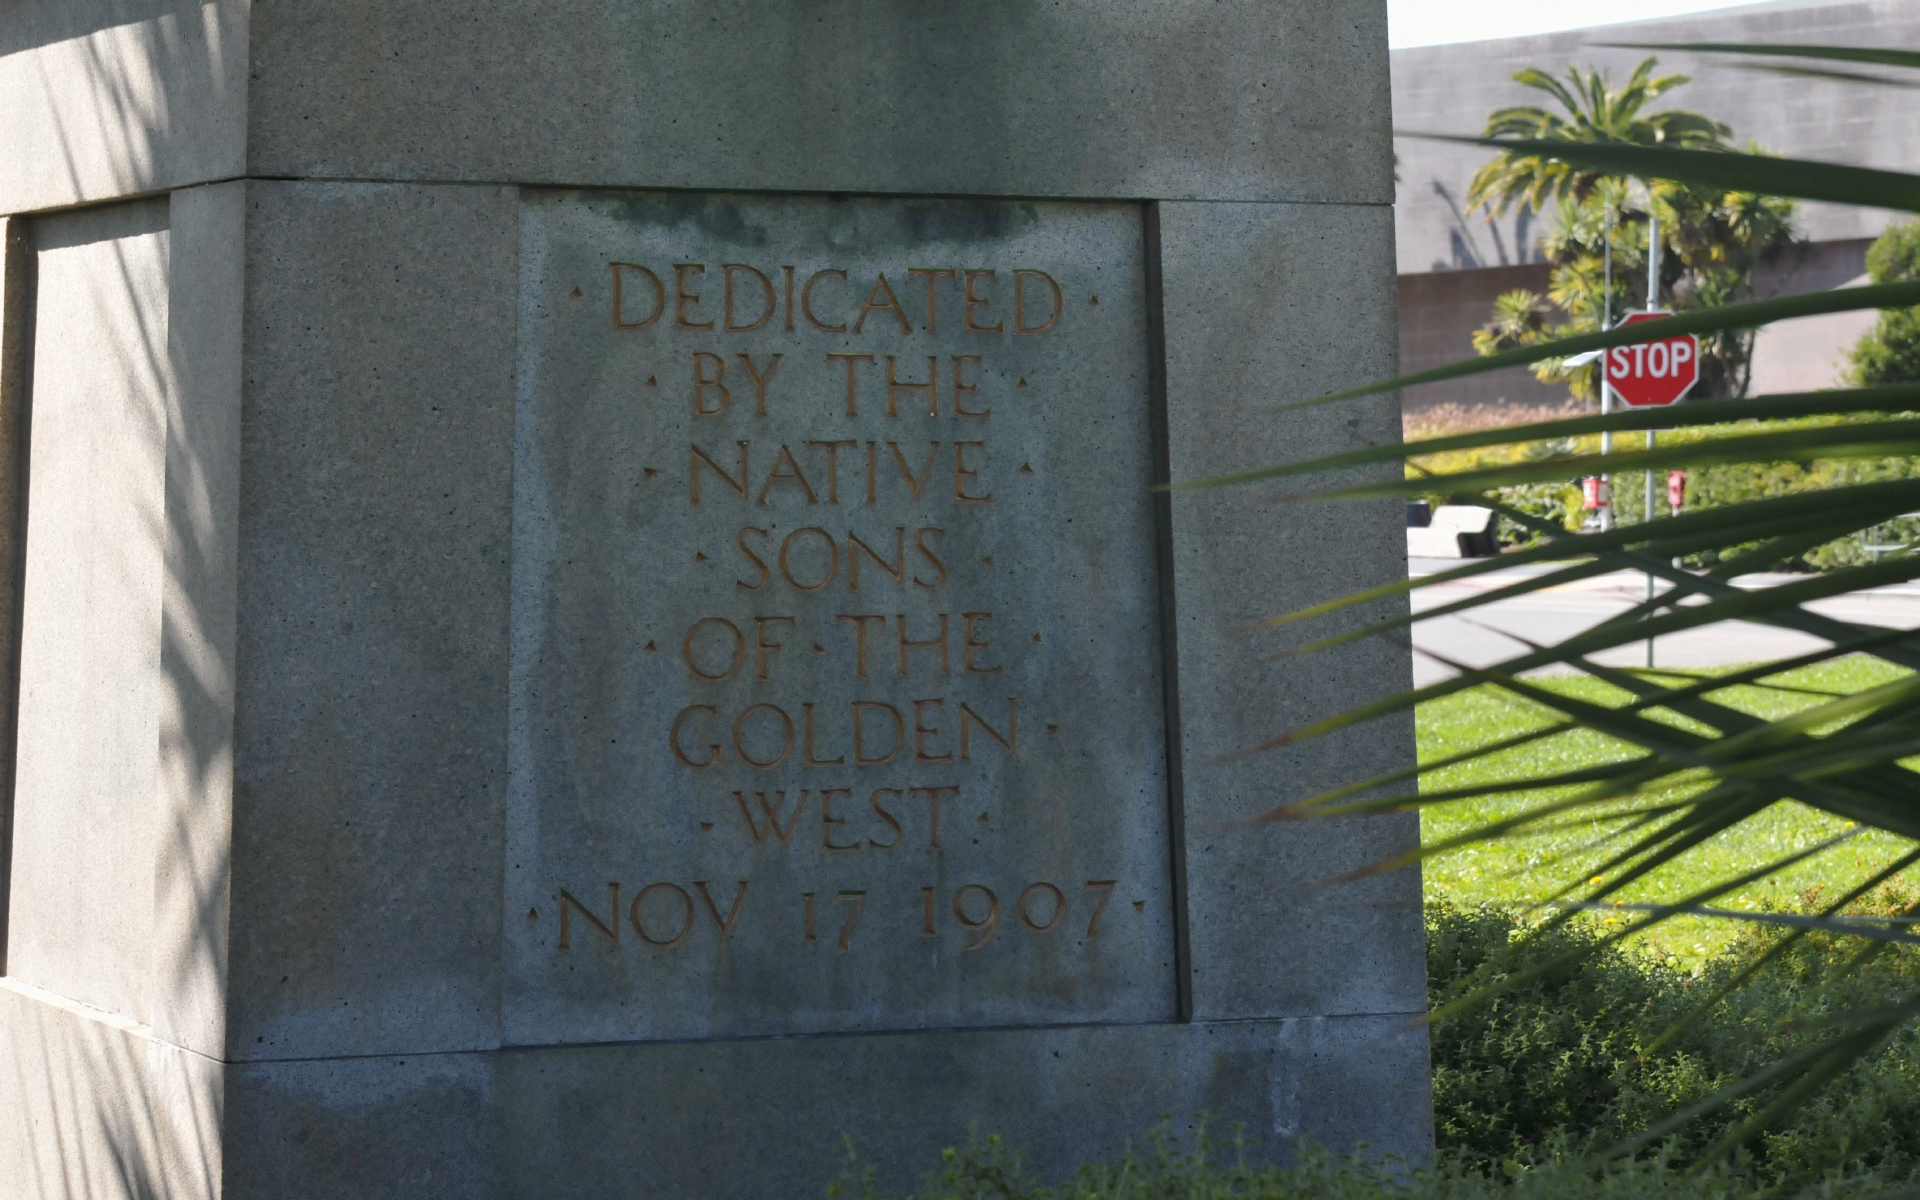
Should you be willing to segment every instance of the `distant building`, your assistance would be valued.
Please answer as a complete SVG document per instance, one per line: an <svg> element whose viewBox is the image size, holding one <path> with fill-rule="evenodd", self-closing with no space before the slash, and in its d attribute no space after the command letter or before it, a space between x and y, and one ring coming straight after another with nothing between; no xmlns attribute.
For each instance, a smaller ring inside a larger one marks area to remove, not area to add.
<svg viewBox="0 0 1920 1200"><path fill-rule="evenodd" d="M1730 56L1608 48L1598 42L1716 42L1920 47L1920 0L1797 1L1720 10L1691 17L1611 25L1553 34L1393 51L1393 110L1398 131L1478 134L1495 108L1515 104L1553 104L1552 98L1511 81L1512 74L1531 65L1559 76L1569 64L1603 67L1619 84L1649 52L1659 55L1662 73L1687 73L1693 80L1650 106L1692 109L1731 125L1736 142L1756 140L1767 150L1792 157L1905 170L1920 169L1920 131L1911 90L1809 79L1753 68ZM1492 155L1482 149L1401 136L1398 140L1397 231L1402 369L1411 372L1471 355L1471 331L1487 321L1494 297L1518 286L1544 292L1549 270L1538 249L1539 216L1514 210L1497 223L1465 208L1464 194L1473 172ZM1845 286L1863 275L1865 249L1897 214L1802 202L1797 224L1808 245L1787 255L1760 280L1763 295ZM1827 386L1834 382L1837 355L1873 322L1870 315L1840 314L1779 324L1763 333L1755 353L1754 392ZM1542 385L1525 368L1415 389L1405 397L1409 411L1444 404L1550 404L1566 400L1564 387Z"/></svg>

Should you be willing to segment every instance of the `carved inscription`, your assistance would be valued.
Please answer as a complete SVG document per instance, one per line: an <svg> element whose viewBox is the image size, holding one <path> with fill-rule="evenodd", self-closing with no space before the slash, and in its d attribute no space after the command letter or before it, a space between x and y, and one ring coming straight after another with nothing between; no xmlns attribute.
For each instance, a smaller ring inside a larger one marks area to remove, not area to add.
<svg viewBox="0 0 1920 1200"><path fill-rule="evenodd" d="M682 387L696 434L685 459L686 502L730 524L780 501L851 512L807 518L845 523L802 525L777 538L771 526L741 523L730 539L735 588L778 603L781 591L861 593L880 599L909 585L936 596L955 584L943 555L969 556L971 547L948 544L948 528L885 523L934 488L960 506L989 506L993 407L980 385L986 352L911 355L822 349L809 375L805 356L772 388L786 355L687 339ZM1020 756L1019 696L992 697L976 689L971 700L947 693L912 699L906 708L876 697L837 704L809 698L684 706L666 731L667 748L681 766L703 772L733 762L758 770L886 769L894 786L759 788L727 791L750 843L791 849L803 816L818 826L818 837L801 840L826 855L895 851L910 837L939 852L941 806L966 803L960 785L916 785L900 767L971 760L976 750ZM794 265L681 262L668 267L610 260L610 321L617 330L672 329L749 334L770 326L860 335L870 318L903 335L938 335L943 298L953 327L969 335L1045 335L1059 325L1066 307L1062 287L1048 272L1030 268L902 268L895 273L925 284L911 316L883 269L868 284L843 267L812 270L796 292ZM789 679L781 658L797 643L825 650L803 679L828 671L867 680L872 669L939 689L956 676L994 676L991 611L940 611L918 629L905 613L833 612L831 627L795 614L740 610L694 619L680 639L680 659L690 678L705 684ZM669 950L687 944L696 908L680 884L660 882L636 893L628 919L644 944ZM992 887L969 883L952 894L951 919L979 950L998 930L1002 905ZM759 419L793 408L821 436L793 444L752 437L754 426L727 420L737 401ZM1065 895L1053 883L1034 883L1020 894L1021 925L1044 934L1065 917ZM649 936L641 917L643 897L661 888L680 898L685 913L676 919L669 900L655 924L678 931L669 939ZM896 439L859 438L861 405L903 425ZM800 892L785 915L813 943L817 892ZM836 897L853 901L836 945L846 952L869 892L841 890ZM1031 920L1027 903L1036 888L1053 899L1044 925ZM572 949L565 913L579 904L562 888L560 953ZM618 912L595 927L618 943ZM1096 937L1103 904L1090 910L1085 937ZM708 901L721 941L732 930ZM751 882L742 880L733 920Z"/></svg>
<svg viewBox="0 0 1920 1200"><path fill-rule="evenodd" d="M627 201L554 195L528 207L525 319L535 331L521 383L516 571L517 806L521 864L524 1011L590 1035L650 1036L1165 1016L1172 996L1170 875L1148 477L1143 290L1137 215L1126 209L728 198Z"/></svg>
<svg viewBox="0 0 1920 1200"><path fill-rule="evenodd" d="M730 909L723 918L704 881L693 881L686 888L671 882L655 882L638 889L623 916L620 882L608 883L609 905L605 921L564 887L558 894L559 930L557 950L573 949L571 917L582 920L615 947L620 944L623 920L645 945L669 950L684 944L699 922L692 896L698 893L710 918L713 940L725 944L738 920L751 881L740 880ZM964 950L977 950L991 940L999 928L1002 913L1001 900L991 887L970 883L953 892L950 905L953 922L972 937ZM1020 925L1033 934L1046 934L1068 915L1068 900L1060 887L1045 881L1027 885L1013 906ZM1089 897L1083 938L1098 939L1103 913L1117 881L1099 880L1084 884ZM817 942L815 892L803 892L799 898L797 930L802 942ZM840 890L837 898L854 901L839 935L838 950L846 952L868 892L862 890ZM938 887L920 888L924 936L939 937ZM648 896L663 892L662 898L648 904Z"/></svg>

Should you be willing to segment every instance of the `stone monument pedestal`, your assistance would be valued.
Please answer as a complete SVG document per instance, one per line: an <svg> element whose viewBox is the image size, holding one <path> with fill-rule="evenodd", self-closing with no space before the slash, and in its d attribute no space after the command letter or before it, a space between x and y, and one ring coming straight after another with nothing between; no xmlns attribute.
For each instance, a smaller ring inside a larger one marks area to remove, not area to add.
<svg viewBox="0 0 1920 1200"><path fill-rule="evenodd" d="M1409 721L1242 757L1281 730L1408 684L1405 654L1382 644L1291 662L1250 621L1395 577L1405 553L1398 504L1273 507L1257 489L1155 494L1152 485L1397 438L1392 398L1277 415L1271 407L1395 368L1385 24L1381 5L789 3L82 3L33 0L1 17L0 523L0 607L13 631L0 663L0 1189L19 1196L803 1196L837 1174L844 1134L899 1188L977 1122L1056 1177L1172 1115L1245 1123L1255 1154L1279 1160L1299 1135L1419 1157L1432 1149L1418 875L1410 871L1328 891L1321 881L1412 845L1414 820L1241 826L1237 819L1412 757Z"/></svg>

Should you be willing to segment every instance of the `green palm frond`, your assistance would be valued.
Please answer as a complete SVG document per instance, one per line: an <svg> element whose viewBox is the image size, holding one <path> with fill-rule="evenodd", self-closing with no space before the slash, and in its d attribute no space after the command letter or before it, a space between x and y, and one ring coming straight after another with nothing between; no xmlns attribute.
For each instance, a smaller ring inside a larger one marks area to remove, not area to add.
<svg viewBox="0 0 1920 1200"><path fill-rule="evenodd" d="M1692 403L1664 410L1617 412L1361 449L1180 483L1176 489L1261 483L1283 488L1275 503L1429 494L1488 505L1535 541L1527 549L1268 616L1257 627L1300 631L1288 659L1372 637L1405 644L1410 625L1437 615L1471 619L1479 609L1612 571L1643 571L1668 589L1583 631L1479 667L1454 662L1452 677L1273 733L1243 753L1271 751L1410 712L1423 702L1477 687L1494 687L1546 716L1540 728L1424 764L1284 801L1251 821L1285 821L1428 809L1491 795L1507 796L1505 817L1367 868L1373 874L1455 848L1601 820L1611 829L1599 870L1556 891L1542 930L1602 907L1627 922L1590 945L1610 945L1680 916L1771 922L1792 938L1815 934L1859 939L1863 957L1892 942L1920 942L1920 915L1866 922L1844 911L1867 888L1920 861L1920 632L1843 619L1818 606L1833 597L1920 578L1920 553L1898 553L1759 590L1735 582L1920 509L1920 468L1883 479L1856 474L1829 488L1711 507L1598 533L1574 532L1502 501L1497 489L1607 472L1800 462L1920 462L1920 375L1872 386ZM1474 178L1470 199L1493 207L1559 204L1544 245L1563 262L1599 237L1578 197L1628 176L1713 192L1711 209L1656 189L1653 198L1710 285L1725 242L1767 248L1788 236L1782 196L1920 213L1920 175L1774 157L1726 146L1727 128L1697 113L1646 110L1686 77L1656 74L1650 57L1616 88L1597 72L1524 70L1513 77L1552 103L1496 111L1482 136L1446 139L1499 152ZM1475 340L1486 356L1311 398L1282 397L1276 411L1326 404L1688 332L1713 339L1801 315L1878 309L1911 315L1920 303L1920 226L1879 253L1871 286L1825 292L1709 305L1631 327L1566 335L1542 295L1508 292ZM1619 902L1710 842L1783 804L1800 804L1907 842L1893 864L1815 913L1754 915L1716 903L1747 883L1846 842L1851 832L1648 904ZM1751 1117L1707 1153L1724 1155L1817 1092L1893 1031L1920 1019L1920 996L1874 1011L1840 1011L1795 1054L1654 1126L1626 1152L1679 1129L1700 1113L1753 1096ZM1728 620L1750 621L1813 636L1820 649L1722 674L1620 670L1595 661L1603 652ZM1731 687L1772 685L1781 672L1835 661L1866 654L1902 670L1892 681L1851 695L1805 695L1793 716L1758 717L1729 700ZM1647 48L1920 69L1920 52L1867 48L1706 44ZM1325 631L1318 623L1343 612L1516 566L1531 568L1433 607ZM1599 766L1500 767L1513 749L1598 733L1620 752ZM1601 459L1580 449L1579 438L1678 427L1687 435ZM1529 678L1547 667L1602 682L1618 700L1604 703ZM1520 444L1532 449L1504 460L1439 471L1439 456ZM1416 788L1420 771L1480 766L1488 782ZM1376 471L1394 462L1427 464L1412 477L1382 478ZM1369 467L1365 482L1321 483L1332 473ZM1558 958L1506 979L1499 988L1565 964ZM1571 280L1553 300L1566 302L1590 281ZM1691 554L1715 563L1702 571L1680 565Z"/></svg>
<svg viewBox="0 0 1920 1200"><path fill-rule="evenodd" d="M1649 57L1638 65L1624 84L1614 89L1604 72L1569 67L1564 82L1534 67L1513 74L1514 82L1547 94L1565 114L1537 106L1519 105L1498 109L1490 116L1483 137L1528 145L1526 150L1508 150L1474 174L1467 195L1470 206L1486 205L1498 215L1517 203L1543 212L1552 204L1584 199L1602 175L1557 152L1558 146L1588 143L1621 143L1647 146L1670 145L1709 149L1720 148L1731 130L1705 116L1680 109L1644 113L1646 105L1689 80L1685 75L1652 76L1657 60Z"/></svg>
<svg viewBox="0 0 1920 1200"><path fill-rule="evenodd" d="M1846 62L1920 69L1920 51L1886 48L1844 47L1813 45L1781 45L1702 42L1698 43L1596 43L1613 48L1683 51L1681 52L1732 54L1760 57L1783 57Z"/></svg>

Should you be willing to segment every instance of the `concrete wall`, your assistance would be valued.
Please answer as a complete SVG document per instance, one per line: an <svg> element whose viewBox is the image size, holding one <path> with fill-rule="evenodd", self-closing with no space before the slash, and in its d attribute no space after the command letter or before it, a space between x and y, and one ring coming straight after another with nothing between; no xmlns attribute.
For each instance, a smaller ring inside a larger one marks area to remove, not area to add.
<svg viewBox="0 0 1920 1200"><path fill-rule="evenodd" d="M1398 281L1399 339L1402 372L1413 373L1473 356L1472 333L1489 322L1496 297L1513 289L1526 289L1545 295L1551 269L1544 263L1471 270L1401 274ZM1564 405L1570 398L1567 387L1540 382L1527 367L1512 369L1412 388L1403 395L1404 410L1410 415L1449 404L1469 408L1485 405L1528 407Z"/></svg>
<svg viewBox="0 0 1920 1200"><path fill-rule="evenodd" d="M36 222L37 311L20 696L21 712L7 975L145 1024L151 1017L154 853L159 764L160 640L166 379L167 204L164 200L116 206Z"/></svg>
<svg viewBox="0 0 1920 1200"><path fill-rule="evenodd" d="M1878 321L1878 311L1867 310L1782 321L1760 330L1755 338L1750 395L1831 388L1843 384L1847 353ZM1756 288L1761 295L1777 295L1865 284L1865 258L1872 241L1861 239L1808 244L1797 248L1758 274Z"/></svg>
<svg viewBox="0 0 1920 1200"><path fill-rule="evenodd" d="M1554 106L1549 96L1511 81L1512 73L1533 66L1560 76L1569 65L1600 67L1621 83L1642 58L1657 53L1661 72L1689 75L1692 81L1654 102L1651 108L1682 107L1728 123L1737 142L1754 139L1770 152L1792 157L1905 170L1920 158L1920 132L1910 122L1903 89L1798 77L1745 69L1733 57L1609 48L1600 42L1721 42L1920 47L1920 5L1908 0L1841 0L1831 3L1771 3L1663 20L1608 25L1528 37L1397 50L1392 55L1394 125L1398 131L1478 135L1495 108L1518 104ZM1462 212L1467 185L1474 171L1492 156L1484 150L1405 137L1397 138L1396 231L1400 274L1537 262L1538 219L1514 211L1491 227L1481 215ZM1881 211L1806 202L1800 211L1804 235L1816 243L1872 238L1890 217Z"/></svg>
<svg viewBox="0 0 1920 1200"><path fill-rule="evenodd" d="M4 524L27 535L8 539L24 597L4 619L16 630L22 714L5 814L15 833L7 878L6 976L0 979L1 1156L11 1189L25 1195L220 1195L224 1072L219 1056L227 1006L226 889L230 865L233 476L239 467L231 433L238 410L238 206L217 187L25 221L10 219L4 342L29 337L34 355L4 355L8 475L22 484Z"/></svg>

